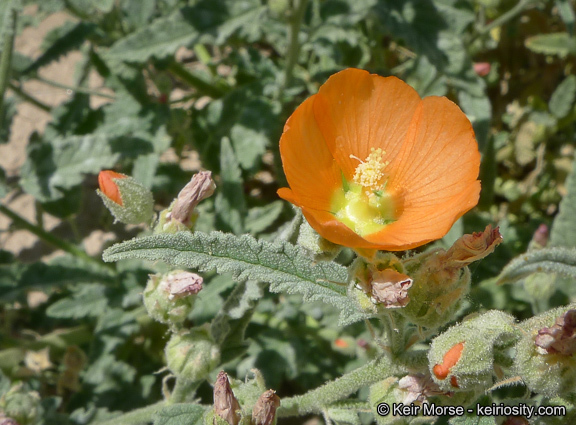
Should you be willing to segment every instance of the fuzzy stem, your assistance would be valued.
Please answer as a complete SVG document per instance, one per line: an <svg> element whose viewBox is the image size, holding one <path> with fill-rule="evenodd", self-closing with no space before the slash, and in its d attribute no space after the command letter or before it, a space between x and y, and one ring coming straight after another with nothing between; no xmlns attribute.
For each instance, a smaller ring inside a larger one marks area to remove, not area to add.
<svg viewBox="0 0 576 425"><path fill-rule="evenodd" d="M167 403L168 404L174 404L189 401L193 399L197 389L202 382L201 380L197 381L189 381L181 378L177 378L175 386L173 391Z"/></svg>
<svg viewBox="0 0 576 425"><path fill-rule="evenodd" d="M225 93L225 91L218 87L203 80L190 72L181 64L174 61L169 64L167 69L174 75L189 85L195 88L199 94L208 96L216 99L222 97Z"/></svg>
<svg viewBox="0 0 576 425"><path fill-rule="evenodd" d="M19 87L12 83L9 83L9 87L16 95L40 109L46 112L51 113L52 107L40 101L24 91Z"/></svg>
<svg viewBox="0 0 576 425"><path fill-rule="evenodd" d="M88 89L84 87L67 85L38 76L34 78L45 84L62 89L94 96L98 96L103 98L115 100L117 98L113 95L109 94L100 92L96 90Z"/></svg>
<svg viewBox="0 0 576 425"><path fill-rule="evenodd" d="M398 368L393 365L389 357L383 356L341 377L303 395L293 397L282 400L280 408L278 410L278 417L284 417L302 415L310 413L321 413L323 408L328 405L335 402L346 398L361 388L382 380L398 372Z"/></svg>

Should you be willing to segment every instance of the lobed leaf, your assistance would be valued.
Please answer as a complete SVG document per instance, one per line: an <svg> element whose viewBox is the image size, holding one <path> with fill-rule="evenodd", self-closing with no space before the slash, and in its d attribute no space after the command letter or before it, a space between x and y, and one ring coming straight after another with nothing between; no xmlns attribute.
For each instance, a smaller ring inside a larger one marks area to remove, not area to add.
<svg viewBox="0 0 576 425"><path fill-rule="evenodd" d="M555 247L531 251L521 255L512 260L502 271L497 279L498 284L502 284L516 281L536 273L555 273L574 278L576 279L576 249L572 248Z"/></svg>
<svg viewBox="0 0 576 425"><path fill-rule="evenodd" d="M346 295L347 269L336 263L321 263L314 265L307 253L302 249L286 242L271 243L255 239L251 235L236 236L219 232L205 233L198 232L194 233L181 232L176 234L164 234L135 239L112 246L105 251L103 257L105 261L116 261L129 258L138 258L153 261L160 260L179 267L193 268L202 271L215 270L219 273L231 273L235 280L242 281L249 279L270 282L270 291L304 295L305 302L318 300L331 304L340 310L340 324L346 325L368 317Z"/></svg>
<svg viewBox="0 0 576 425"><path fill-rule="evenodd" d="M535 52L552 55L557 55L561 57L565 57L569 55L576 55L576 38L570 36L567 32L543 34L528 38L525 43L526 47Z"/></svg>

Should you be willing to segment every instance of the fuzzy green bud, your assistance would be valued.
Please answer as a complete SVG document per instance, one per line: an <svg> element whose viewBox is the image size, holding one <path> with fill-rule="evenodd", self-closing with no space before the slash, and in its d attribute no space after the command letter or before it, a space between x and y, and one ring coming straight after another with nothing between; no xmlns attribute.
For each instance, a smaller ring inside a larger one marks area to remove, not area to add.
<svg viewBox="0 0 576 425"><path fill-rule="evenodd" d="M327 240L321 236L304 220L300 227L297 244L309 251L315 261L331 261L341 252L342 247Z"/></svg>
<svg viewBox="0 0 576 425"><path fill-rule="evenodd" d="M566 306L551 310L527 320L519 325L522 331L522 336L516 347L516 355L514 361L515 372L522 377L525 384L531 391L551 397L576 393L576 303Z"/></svg>
<svg viewBox="0 0 576 425"><path fill-rule="evenodd" d="M151 275L143 294L144 304L150 316L154 319L162 323L169 325L174 328L182 324L193 307L196 295L202 288L203 278L197 274L185 271L177 270L164 275Z"/></svg>
<svg viewBox="0 0 576 425"><path fill-rule="evenodd" d="M179 378L189 381L196 381L204 379L220 362L220 351L218 346L213 340L210 334L208 327L200 327L178 334L174 334L168 343L165 350L168 368Z"/></svg>
<svg viewBox="0 0 576 425"><path fill-rule="evenodd" d="M151 192L134 178L108 170L100 172L98 179L100 188L97 193L102 199L105 205L115 218L119 221L126 224L131 224L150 223L154 215L153 206L154 202Z"/></svg>
<svg viewBox="0 0 576 425"><path fill-rule="evenodd" d="M16 385L0 398L0 408L8 419L12 419L20 425L25 425L34 424L37 420L37 419L42 417L43 411L39 394L34 391L28 392L23 390L22 385Z"/></svg>
<svg viewBox="0 0 576 425"><path fill-rule="evenodd" d="M492 386L495 366L511 367L512 363L507 350L514 344L518 337L518 332L512 316L499 311L491 311L469 319L450 328L433 340L428 356L431 375L442 390L449 391L483 391Z"/></svg>
<svg viewBox="0 0 576 425"><path fill-rule="evenodd" d="M440 249L418 255L404 262L407 273L413 278L414 282L408 293L412 301L399 312L413 323L423 327L435 329L451 321L460 308L462 299L470 290L470 274L467 265L490 254L502 240L499 229L488 225L484 231L465 235L458 239L448 251Z"/></svg>

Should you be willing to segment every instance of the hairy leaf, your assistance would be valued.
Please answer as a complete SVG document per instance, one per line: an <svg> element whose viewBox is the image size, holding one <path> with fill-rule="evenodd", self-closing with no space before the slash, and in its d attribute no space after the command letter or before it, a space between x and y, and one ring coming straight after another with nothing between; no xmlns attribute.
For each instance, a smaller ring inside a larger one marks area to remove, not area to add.
<svg viewBox="0 0 576 425"><path fill-rule="evenodd" d="M46 312L49 317L62 318L70 318L95 317L101 314L106 310L108 301L105 295L105 287L99 284L83 284L74 289L72 296L58 301L50 306Z"/></svg>
<svg viewBox="0 0 576 425"><path fill-rule="evenodd" d="M49 48L44 53L21 73L25 74L33 72L46 65L58 60L63 56L74 50L78 49L96 29L96 25L84 22L80 22L62 34L55 40L51 44Z"/></svg>
<svg viewBox="0 0 576 425"><path fill-rule="evenodd" d="M570 54L572 55L576 55L576 38L571 36L567 32L543 34L528 38L525 43L527 48L537 53L540 53L553 55L557 55L561 57L565 57Z"/></svg>
<svg viewBox="0 0 576 425"><path fill-rule="evenodd" d="M162 407L154 416L154 425L196 425L202 424L202 419L207 407L195 404L175 404Z"/></svg>
<svg viewBox="0 0 576 425"><path fill-rule="evenodd" d="M275 201L265 206L252 208L250 209L246 218L246 230L252 234L257 234L267 229L279 216L282 211L283 205L282 201Z"/></svg>
<svg viewBox="0 0 576 425"><path fill-rule="evenodd" d="M215 205L218 216L223 226L219 228L239 234L244 232L244 218L246 214L246 209L244 195L243 182L240 168L237 157L228 138L224 137L221 142L220 165L222 186L216 195Z"/></svg>
<svg viewBox="0 0 576 425"><path fill-rule="evenodd" d="M340 323L346 325L362 319L366 317L346 295L347 269L335 263L320 263L315 266L304 250L286 242L272 243L257 240L248 235L237 237L233 235L214 232L208 234L180 232L172 235L164 234L135 239L115 245L105 251L103 257L105 261L116 261L128 258L138 258L152 261L161 260L176 266L198 269L202 271L215 270L219 273L231 273L236 280L252 279L271 283L270 291L304 295L306 301L319 300L333 305L340 309Z"/></svg>
<svg viewBox="0 0 576 425"><path fill-rule="evenodd" d="M570 248L555 247L531 251L521 255L512 260L502 271L496 281L501 284L513 282L526 277L534 273L556 273L576 279L576 249Z"/></svg>
<svg viewBox="0 0 576 425"><path fill-rule="evenodd" d="M552 225L549 244L553 246L572 247L576 247L576 161L574 161L572 170L566 181L567 193L562 200L559 206L559 212Z"/></svg>
<svg viewBox="0 0 576 425"><path fill-rule="evenodd" d="M576 97L576 75L570 75L560 83L552 95L549 104L550 112L559 119L564 118L570 111Z"/></svg>

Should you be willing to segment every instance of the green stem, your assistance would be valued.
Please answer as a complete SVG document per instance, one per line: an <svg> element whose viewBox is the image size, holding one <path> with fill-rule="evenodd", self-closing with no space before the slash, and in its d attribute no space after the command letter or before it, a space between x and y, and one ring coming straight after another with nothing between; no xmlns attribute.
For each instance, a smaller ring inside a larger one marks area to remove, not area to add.
<svg viewBox="0 0 576 425"><path fill-rule="evenodd" d="M202 380L196 381L188 381L177 377L176 383L168 401L167 400L167 404L175 404L190 401L194 399L196 391L200 385L203 381Z"/></svg>
<svg viewBox="0 0 576 425"><path fill-rule="evenodd" d="M398 368L392 364L391 360L387 356L383 356L341 377L303 395L297 396L282 400L282 404L278 410L278 417L284 417L302 415L310 413L320 413L324 407L329 405L335 402L346 398L363 387L382 380L398 372Z"/></svg>
<svg viewBox="0 0 576 425"><path fill-rule="evenodd" d="M223 89L207 82L193 74L181 64L174 61L168 66L168 70L173 74L186 83L195 88L198 93L209 96L213 98L219 98L224 96L225 92Z"/></svg>
<svg viewBox="0 0 576 425"><path fill-rule="evenodd" d="M13 221L13 223L22 228L31 232L45 242L55 247L71 254L77 257L96 264L103 267L107 265L91 257L79 248L59 238L26 220L6 206L4 205L0 205L0 213L2 213Z"/></svg>
<svg viewBox="0 0 576 425"><path fill-rule="evenodd" d="M52 107L40 101L24 91L21 87L19 87L12 83L9 83L9 88L18 96L22 99L30 103L40 109L44 111L49 113L52 111Z"/></svg>
<svg viewBox="0 0 576 425"><path fill-rule="evenodd" d="M11 67L11 63L14 39L17 19L17 12L15 8L9 6L11 9L11 17L5 20L6 28L5 37L0 58L0 121L4 115L4 97L7 86L8 86L9 74Z"/></svg>
<svg viewBox="0 0 576 425"><path fill-rule="evenodd" d="M494 28L501 26L521 13L522 13L525 8L533 3L535 4L537 2L534 0L521 0L517 5L513 7L509 10L487 25L483 27L478 29L479 34L486 34Z"/></svg>
<svg viewBox="0 0 576 425"><path fill-rule="evenodd" d="M46 79L40 76L34 77L39 81L48 85L66 90L70 90L72 91L105 98L114 100L117 98L113 95L100 92L99 91L77 86L71 86L54 81Z"/></svg>
<svg viewBox="0 0 576 425"><path fill-rule="evenodd" d="M135 425L148 424L152 422L154 414L164 405L164 401L162 401L139 409L137 409L114 418L103 422L98 422L92 425Z"/></svg>
<svg viewBox="0 0 576 425"><path fill-rule="evenodd" d="M289 35L289 45L286 63L282 92L287 88L291 80L293 71L298 59L300 50L299 35L300 30L305 11L309 0L295 0L295 5L292 10L292 14L290 18Z"/></svg>

